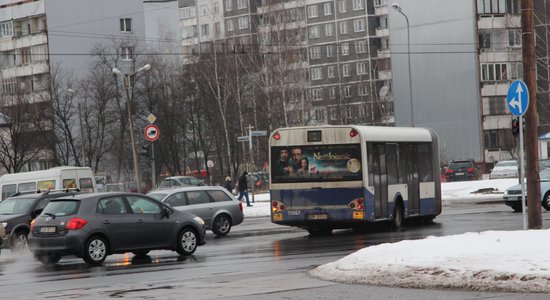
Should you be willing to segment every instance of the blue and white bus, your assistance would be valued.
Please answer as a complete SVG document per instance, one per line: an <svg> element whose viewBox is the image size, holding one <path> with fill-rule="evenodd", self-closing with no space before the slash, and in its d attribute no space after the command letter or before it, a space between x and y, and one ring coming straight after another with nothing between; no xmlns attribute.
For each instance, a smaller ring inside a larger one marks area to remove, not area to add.
<svg viewBox="0 0 550 300"><path fill-rule="evenodd" d="M273 223L303 228L313 235L329 234L333 229L344 228L362 229L372 223L382 221L391 221L395 228L401 227L405 219L416 218L431 222L441 211L441 187L439 171L438 139L434 131L426 128L420 128L361 126L327 126L284 128L276 129L270 136L270 161L271 219Z"/></svg>

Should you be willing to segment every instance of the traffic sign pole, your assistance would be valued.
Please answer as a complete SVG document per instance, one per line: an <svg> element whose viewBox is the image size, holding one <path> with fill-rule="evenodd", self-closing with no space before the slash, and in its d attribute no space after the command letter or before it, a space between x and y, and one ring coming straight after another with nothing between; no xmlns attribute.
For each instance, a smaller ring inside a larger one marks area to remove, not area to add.
<svg viewBox="0 0 550 300"><path fill-rule="evenodd" d="M526 212L527 208L525 194L524 168L523 166L524 162L524 153L523 130L523 115L519 115L519 130L520 150L519 148L520 160L519 165L520 171L521 195L522 207L523 229L527 231L527 217Z"/></svg>
<svg viewBox="0 0 550 300"><path fill-rule="evenodd" d="M155 189L156 187L156 176L155 159L155 154L154 147L155 143L154 140L151 144L151 148L152 164L152 188Z"/></svg>

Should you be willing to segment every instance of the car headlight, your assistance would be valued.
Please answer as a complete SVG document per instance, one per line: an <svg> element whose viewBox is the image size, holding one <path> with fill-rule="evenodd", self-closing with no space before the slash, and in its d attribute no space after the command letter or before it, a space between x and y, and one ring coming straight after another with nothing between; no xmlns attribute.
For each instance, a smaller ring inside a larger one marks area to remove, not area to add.
<svg viewBox="0 0 550 300"><path fill-rule="evenodd" d="M8 224L7 222L3 222L1 223L4 228L5 228L9 225Z"/></svg>
<svg viewBox="0 0 550 300"><path fill-rule="evenodd" d="M202 225L206 224L205 223L203 219L197 216L198 217L194 217L194 220Z"/></svg>

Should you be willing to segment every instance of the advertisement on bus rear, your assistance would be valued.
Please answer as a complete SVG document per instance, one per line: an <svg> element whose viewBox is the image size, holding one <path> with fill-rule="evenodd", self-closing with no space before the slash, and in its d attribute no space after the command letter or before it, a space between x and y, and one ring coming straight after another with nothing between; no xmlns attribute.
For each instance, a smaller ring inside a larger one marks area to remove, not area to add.
<svg viewBox="0 0 550 300"><path fill-rule="evenodd" d="M337 145L315 145L293 146L280 146L271 148L271 169L272 183L307 182L350 181L362 180L362 174L361 151L360 144L339 144Z"/></svg>

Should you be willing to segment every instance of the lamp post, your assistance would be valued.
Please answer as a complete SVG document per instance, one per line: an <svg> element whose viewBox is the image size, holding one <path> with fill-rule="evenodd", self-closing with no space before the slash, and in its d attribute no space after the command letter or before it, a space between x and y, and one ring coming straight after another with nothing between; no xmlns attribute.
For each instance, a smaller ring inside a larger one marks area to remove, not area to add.
<svg viewBox="0 0 550 300"><path fill-rule="evenodd" d="M410 104L410 113L411 123L412 127L415 127L414 118L413 94L412 85L411 65L410 52L411 54L410 47L410 30L409 21L407 16L403 11L399 3L394 3L390 5L393 9L401 14L405 17L407 28L407 44L408 66L408 78L409 82Z"/></svg>
<svg viewBox="0 0 550 300"><path fill-rule="evenodd" d="M127 102L128 118L130 133L132 149L135 178L137 187L138 194L142 192L141 187L141 179L139 163L136 146L135 136L135 132L133 124L132 115L132 103L129 90L130 83L131 77L142 71L148 71L151 65L147 64L132 73L128 74L124 74L116 68L112 69L113 74L123 76L124 80L125 90L127 98Z"/></svg>

